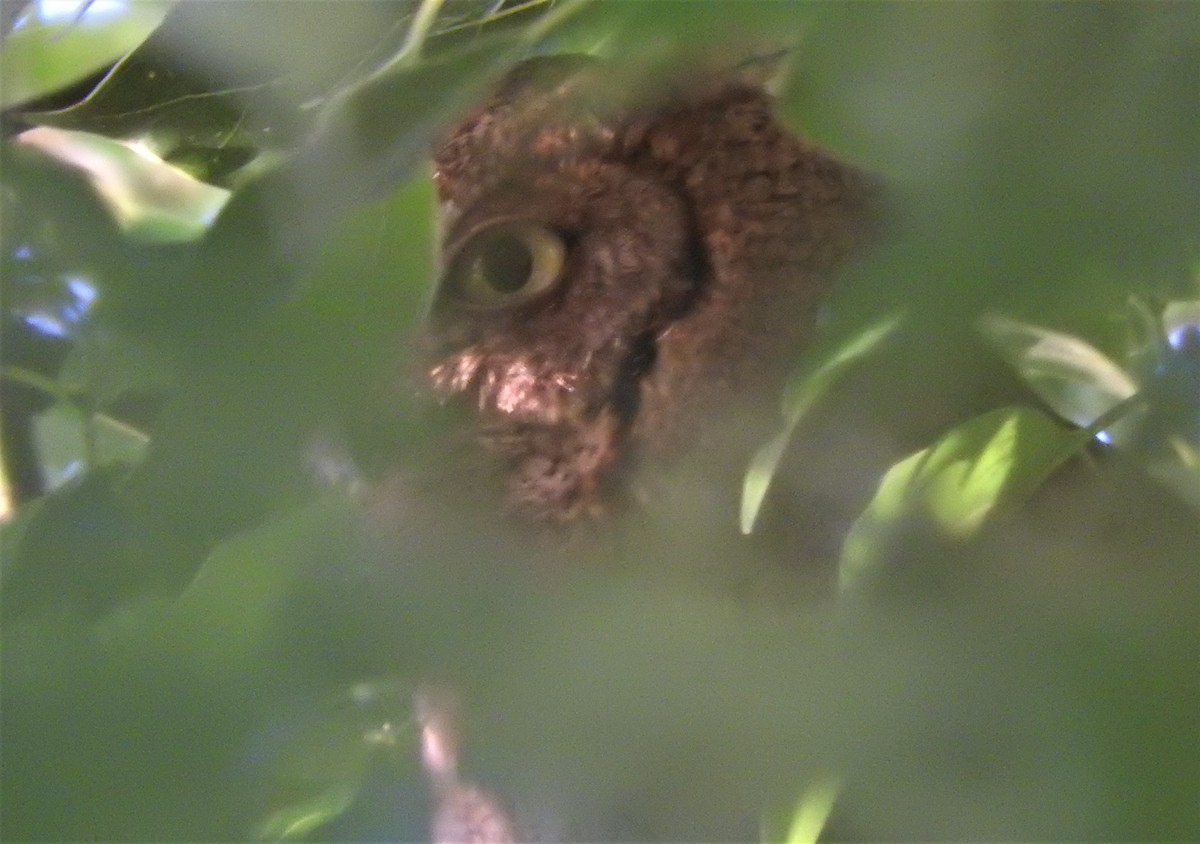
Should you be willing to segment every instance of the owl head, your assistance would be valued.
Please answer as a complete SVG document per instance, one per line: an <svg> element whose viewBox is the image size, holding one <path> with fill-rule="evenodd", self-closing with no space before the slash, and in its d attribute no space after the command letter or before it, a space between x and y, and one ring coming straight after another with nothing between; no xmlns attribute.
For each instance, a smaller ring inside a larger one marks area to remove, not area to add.
<svg viewBox="0 0 1200 844"><path fill-rule="evenodd" d="M687 443L716 403L777 386L789 355L806 337L833 267L869 236L877 188L874 180L799 141L774 119L772 100L761 88L732 77L712 77L665 94L629 96L606 65L586 58L558 57L531 60L517 67L487 100L451 131L434 154L435 177L445 216L441 275L422 340L426 382L441 399L468 408L479 447L502 465L510 509L535 521L564 523L604 512L620 492L628 469L638 455Z"/></svg>

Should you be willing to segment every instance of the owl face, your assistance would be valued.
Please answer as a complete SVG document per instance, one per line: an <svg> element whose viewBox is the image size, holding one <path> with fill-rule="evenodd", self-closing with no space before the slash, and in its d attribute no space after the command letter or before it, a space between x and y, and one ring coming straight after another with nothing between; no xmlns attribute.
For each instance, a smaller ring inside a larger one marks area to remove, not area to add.
<svg viewBox="0 0 1200 844"><path fill-rule="evenodd" d="M435 156L436 176L447 219L442 255L443 270L424 335L427 381L439 397L468 407L481 449L505 466L508 506L537 521L567 522L604 511L638 445L651 442L703 394L737 372L730 359L752 352L747 332L768 329L754 313L806 299L794 295L762 303L779 283L753 277L785 270L798 249L806 265L821 264L807 253L823 235L778 223L822 204L820 196L778 200L778 164L793 165L802 148L771 119L769 100L758 90L719 87L676 109L613 107L596 64L558 61L521 65L493 98L455 129ZM784 206L768 210L742 202L747 173L730 185L729 156L735 139L747 154L774 156L763 201ZM733 138L711 118L728 120L733 106ZM795 286L803 288L802 266L792 260ZM802 235L782 249L771 238ZM797 326L808 319L802 307L791 314ZM766 274L763 259L779 265Z"/></svg>

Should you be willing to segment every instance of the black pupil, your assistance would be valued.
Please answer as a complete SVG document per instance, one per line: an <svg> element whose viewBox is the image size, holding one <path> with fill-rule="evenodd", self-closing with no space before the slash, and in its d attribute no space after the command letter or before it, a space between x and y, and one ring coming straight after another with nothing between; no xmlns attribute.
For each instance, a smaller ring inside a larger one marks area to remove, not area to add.
<svg viewBox="0 0 1200 844"><path fill-rule="evenodd" d="M504 234L493 237L486 243L478 258L478 267L489 287L500 293L515 293L521 290L529 280L533 267L533 258L529 248L524 240L513 235Z"/></svg>

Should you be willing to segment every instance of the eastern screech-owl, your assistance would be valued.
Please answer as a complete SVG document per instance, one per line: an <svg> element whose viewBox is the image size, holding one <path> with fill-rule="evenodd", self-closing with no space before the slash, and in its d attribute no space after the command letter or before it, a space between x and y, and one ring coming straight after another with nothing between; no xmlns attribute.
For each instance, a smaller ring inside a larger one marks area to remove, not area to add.
<svg viewBox="0 0 1200 844"><path fill-rule="evenodd" d="M696 424L720 401L778 388L790 357L809 332L832 267L869 237L877 188L874 180L798 140L774 118L771 96L735 74L712 75L654 96L621 95L604 63L579 57L533 59L517 67L487 101L452 130L435 154L435 176L446 217L442 276L425 333L428 381L439 396L470 406L482 448L505 466L508 505L516 512L539 521L564 522L603 511L634 456L693 441Z"/></svg>

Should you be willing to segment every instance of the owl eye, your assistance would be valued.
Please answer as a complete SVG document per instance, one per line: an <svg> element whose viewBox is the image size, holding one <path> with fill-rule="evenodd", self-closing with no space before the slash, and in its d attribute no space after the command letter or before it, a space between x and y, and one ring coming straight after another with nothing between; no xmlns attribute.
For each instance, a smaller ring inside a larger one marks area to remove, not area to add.
<svg viewBox="0 0 1200 844"><path fill-rule="evenodd" d="M504 306L528 300L551 289L560 279L566 256L566 246L561 236L543 225L529 222L506 222L489 228L473 236L454 257L445 281L458 297L470 304L485 307Z"/></svg>

